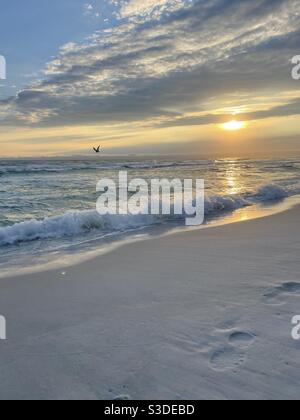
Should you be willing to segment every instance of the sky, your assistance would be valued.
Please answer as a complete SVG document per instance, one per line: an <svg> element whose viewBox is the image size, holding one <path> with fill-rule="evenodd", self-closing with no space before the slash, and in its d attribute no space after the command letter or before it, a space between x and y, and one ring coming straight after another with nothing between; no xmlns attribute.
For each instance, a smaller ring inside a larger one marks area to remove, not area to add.
<svg viewBox="0 0 300 420"><path fill-rule="evenodd" d="M300 81L292 78L292 58L300 53L300 17L299 0L53 0L26 0L1 0L0 31L0 55L5 57L7 65L7 79L0 81L0 157L74 155L91 153L92 146L101 144L106 154L178 154L238 156L291 154L300 153Z"/></svg>

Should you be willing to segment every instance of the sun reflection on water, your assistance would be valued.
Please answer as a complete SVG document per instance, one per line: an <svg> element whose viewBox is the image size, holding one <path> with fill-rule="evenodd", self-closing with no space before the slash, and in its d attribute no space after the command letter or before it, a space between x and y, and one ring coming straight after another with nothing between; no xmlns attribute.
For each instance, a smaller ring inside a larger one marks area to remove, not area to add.
<svg viewBox="0 0 300 420"><path fill-rule="evenodd" d="M225 172L224 185L224 189L226 193L227 194L234 195L239 194L242 190L243 189L241 179L241 170L239 165L237 161L233 162L232 160L228 165L228 166Z"/></svg>

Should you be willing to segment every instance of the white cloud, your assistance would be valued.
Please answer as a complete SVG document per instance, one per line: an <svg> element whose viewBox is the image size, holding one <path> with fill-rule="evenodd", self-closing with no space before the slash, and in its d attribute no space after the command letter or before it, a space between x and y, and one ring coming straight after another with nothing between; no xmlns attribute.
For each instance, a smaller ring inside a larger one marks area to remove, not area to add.
<svg viewBox="0 0 300 420"><path fill-rule="evenodd" d="M93 4L89 3L85 3L87 4L84 4L84 15L88 17L95 18L97 18L101 17L101 14L97 7Z"/></svg>
<svg viewBox="0 0 300 420"><path fill-rule="evenodd" d="M224 94L224 92L241 88L253 92L258 86L284 88L290 83L289 73L284 77L283 73L288 62L286 58L294 44L299 45L300 32L299 5L298 0L227 1L219 0L186 2L178 1L160 0L132 0L119 3L121 16L130 18L105 31L96 32L81 44L69 43L61 47L58 56L46 66L43 81L38 81L9 102L0 103L0 116L29 122L50 124L86 122L149 120L185 114L186 108L196 106L200 108L204 106L207 97ZM141 24L139 20L131 19L134 15L149 21L147 25ZM165 8L163 15L168 18L158 24L157 19Z"/></svg>
<svg viewBox="0 0 300 420"><path fill-rule="evenodd" d="M119 16L122 18L128 18L134 20L138 20L159 19L166 13L171 13L175 11L180 9L185 6L192 3L192 0L125 0L119 2L121 6L120 9Z"/></svg>
<svg viewBox="0 0 300 420"><path fill-rule="evenodd" d="M85 4L84 5L84 14L86 15L90 15L93 11L94 8L92 4L87 3Z"/></svg>

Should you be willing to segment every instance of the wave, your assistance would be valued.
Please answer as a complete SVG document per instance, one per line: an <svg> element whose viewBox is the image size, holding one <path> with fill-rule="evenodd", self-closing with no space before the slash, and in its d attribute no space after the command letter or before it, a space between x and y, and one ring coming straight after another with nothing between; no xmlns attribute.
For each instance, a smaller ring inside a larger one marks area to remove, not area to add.
<svg viewBox="0 0 300 420"><path fill-rule="evenodd" d="M218 171L223 169L223 165L236 164L245 169L251 168L253 164L258 165L262 165L264 171L272 172L285 171L298 171L300 168L300 161L248 161L240 160L236 161L222 160L207 160L160 161L155 160L143 161L129 161L125 162L111 161L94 162L93 160L88 161L62 160L50 162L24 161L9 161L11 162L0 161L0 177L14 175L39 174L43 175L59 173L64 173L85 171L110 170L145 170L171 168L198 167L209 166L211 170Z"/></svg>
<svg viewBox="0 0 300 420"><path fill-rule="evenodd" d="M101 216L94 210L88 210L84 211L70 211L60 216L48 217L42 220L32 220L18 223L8 227L0 228L0 246L16 244L22 242L26 242L43 239L60 238L80 235L95 230L103 230L103 232L114 231L121 231L127 229L138 228L150 222L146 219L150 217L141 215L135 216L128 215L120 216L115 216L109 215Z"/></svg>
<svg viewBox="0 0 300 420"><path fill-rule="evenodd" d="M259 188L256 194L256 198L260 201L269 201L280 200L285 198L289 196L291 192L291 190L287 188L286 189L281 186L274 184L268 184L270 185L266 185Z"/></svg>
<svg viewBox="0 0 300 420"><path fill-rule="evenodd" d="M135 169L150 169L163 168L184 167L189 167L208 165L213 164L214 162L210 160L190 160L188 161L164 162L152 161L154 162L133 162L126 164L122 164L122 168Z"/></svg>
<svg viewBox="0 0 300 420"><path fill-rule="evenodd" d="M175 216L129 215L109 215L101 216L94 210L87 210L85 211L71 211L59 216L48 217L42 220L31 220L0 228L0 246L11 245L38 240L71 237L86 234L93 231L99 231L103 234L117 232L123 232L144 227L149 227L159 224L165 224L171 221L184 221L186 215ZM205 197L205 216L212 217L222 215L222 213L232 211L259 203L280 200L292 195L300 193L300 186L294 187L293 189L272 184L259 187L254 193L227 196L215 195Z"/></svg>
<svg viewBox="0 0 300 420"><path fill-rule="evenodd" d="M159 161L139 162L108 162L96 163L90 162L82 163L61 161L60 163L47 164L43 163L39 164L33 163L19 163L12 165L0 165L0 176L30 174L45 174L62 173L84 171L107 170L124 170L128 169L137 170L141 170L178 167L208 165L214 162L213 161L205 160L198 160L196 161L181 161L173 162L165 161L157 162Z"/></svg>

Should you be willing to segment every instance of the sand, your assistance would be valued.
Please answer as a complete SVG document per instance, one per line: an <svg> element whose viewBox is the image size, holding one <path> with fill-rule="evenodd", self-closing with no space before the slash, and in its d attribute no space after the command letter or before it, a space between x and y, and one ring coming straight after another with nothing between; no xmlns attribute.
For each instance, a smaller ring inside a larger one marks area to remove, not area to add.
<svg viewBox="0 0 300 420"><path fill-rule="evenodd" d="M116 398L151 399L300 399L300 341L292 340L292 317L300 314L300 241L299 206L280 214L250 221L183 233L126 245L108 254L69 268L8 278L0 280L0 314L5 316L7 321L7 341L0 341L0 399L112 399Z"/></svg>

